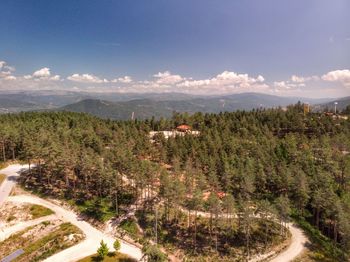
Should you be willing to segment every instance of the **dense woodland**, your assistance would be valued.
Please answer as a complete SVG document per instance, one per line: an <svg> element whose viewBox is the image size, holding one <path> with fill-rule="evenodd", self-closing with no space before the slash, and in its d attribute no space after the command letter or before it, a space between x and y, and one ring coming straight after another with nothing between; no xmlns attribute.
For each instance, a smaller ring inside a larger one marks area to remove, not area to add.
<svg viewBox="0 0 350 262"><path fill-rule="evenodd" d="M218 213L231 213L236 212L240 214L244 242L248 251L252 235L249 229L251 207L260 214L275 213L282 223L291 216L320 230L334 245L333 256L345 259L350 246L350 120L336 119L320 113L310 113L304 116L302 105L298 104L286 109L253 110L249 112L239 111L230 113L210 114L197 113L192 115L175 113L171 119L123 121L104 120L84 114L64 112L8 114L0 116L0 154L2 161L17 159L30 163L33 168L21 177L23 185L42 194L48 194L74 201L83 208L84 212L102 220L119 214L139 197L142 191L148 191L148 197L157 191L164 201L164 221L177 221L178 214L171 211L180 206L190 211L205 210L217 217ZM201 132L199 136L184 135L166 139L161 134L151 141L147 133L152 130L170 130L180 124L186 124ZM212 192L207 200L202 200L205 192ZM193 222L194 234L197 233L196 217ZM210 220L210 233L215 225ZM195 249L197 244L195 235L193 244Z"/></svg>

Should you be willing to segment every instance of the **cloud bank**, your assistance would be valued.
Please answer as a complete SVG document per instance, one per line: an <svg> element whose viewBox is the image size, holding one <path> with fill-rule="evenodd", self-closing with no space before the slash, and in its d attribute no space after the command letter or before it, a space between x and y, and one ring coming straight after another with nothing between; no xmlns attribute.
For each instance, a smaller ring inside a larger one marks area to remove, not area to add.
<svg viewBox="0 0 350 262"><path fill-rule="evenodd" d="M65 77L58 74L53 74L49 67L40 68L29 74L23 75L16 75L14 66L10 65L5 61L0 61L0 91L23 90L64 90L98 92L138 92L142 93L147 92L178 92L196 94L227 94L247 92L257 92L270 94L317 97L338 96L349 94L350 82L350 70L346 69L330 71L320 75L305 76L293 75L287 79L267 80L264 76L260 75L253 76L246 73L240 73L226 70L211 77L200 79L175 74L167 70L155 73L150 78L142 80L136 80L129 75L113 77L109 79L89 73L74 73Z"/></svg>

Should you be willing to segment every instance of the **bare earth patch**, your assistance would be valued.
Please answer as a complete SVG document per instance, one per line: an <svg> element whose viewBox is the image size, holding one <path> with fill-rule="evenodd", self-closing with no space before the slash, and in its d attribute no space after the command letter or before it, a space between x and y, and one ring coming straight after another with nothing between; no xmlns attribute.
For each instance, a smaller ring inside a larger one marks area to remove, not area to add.
<svg viewBox="0 0 350 262"><path fill-rule="evenodd" d="M53 213L54 212L49 209L42 206L23 203L6 202L1 206L0 211L0 227L3 226L11 226L17 224L17 223L26 221L53 214Z"/></svg>

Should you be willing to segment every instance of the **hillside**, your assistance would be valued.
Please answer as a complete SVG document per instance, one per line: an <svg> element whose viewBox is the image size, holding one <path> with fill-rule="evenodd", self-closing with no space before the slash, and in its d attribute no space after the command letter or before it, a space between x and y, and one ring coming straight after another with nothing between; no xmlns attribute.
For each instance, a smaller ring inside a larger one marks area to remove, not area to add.
<svg viewBox="0 0 350 262"><path fill-rule="evenodd" d="M337 102L337 110L341 111L342 110L343 110L348 106L350 105L350 96L348 97L340 98L336 100L328 101L330 102L318 104L313 106L313 110L316 111L323 111L327 109L331 111L335 110L334 109L335 104L333 103Z"/></svg>
<svg viewBox="0 0 350 262"><path fill-rule="evenodd" d="M27 111L36 109L36 105L35 104L23 101L13 100L15 99L4 98L0 97L0 113L14 112L21 111Z"/></svg>
<svg viewBox="0 0 350 262"><path fill-rule="evenodd" d="M157 231L159 244L181 252L187 258L197 261L244 261L246 257L276 249L278 243L288 242L289 234L284 223L292 216L310 237L311 256L325 257L324 261L348 261L348 248L350 244L350 204L349 200L350 174L350 122L342 119L334 119L323 114L309 115L304 116L302 106L289 106L286 111L278 109L263 110L258 112L246 112L238 111L224 114L190 115L184 114L160 121L109 121L88 115L69 112L29 112L18 114L0 115L1 140L3 144L0 165L10 159L16 159L30 163L34 166L30 172L22 173L18 181L24 188L51 198L64 199L79 209L82 215L94 220L102 226L110 219L124 217L135 205L137 221L131 217L120 224L120 228L136 239L140 239L144 242L155 239L154 228L155 214L158 215ZM199 136L188 135L165 139L161 135L150 141L149 130L171 130L180 123L186 123L200 132ZM96 109L112 106L104 101L97 101ZM128 231L129 228L139 226L143 231ZM267 218L272 215L279 219L271 221ZM203 253L192 253L197 248ZM151 194L142 194L151 188ZM237 220L236 214L242 214ZM89 106L94 101L87 101Z"/></svg>
<svg viewBox="0 0 350 262"><path fill-rule="evenodd" d="M191 97L183 100L184 96L179 96L180 100L161 100L166 97L163 96L157 100L154 95L150 98L138 99L127 101L114 102L110 101L95 99L88 99L62 107L58 110L89 113L104 118L118 119L122 120L129 119L134 111L135 118L140 119L150 118L153 116L156 118L164 117L169 118L174 111L179 112L186 112L191 114L196 112L211 113L217 113L225 111L230 112L238 110L251 110L255 108L264 108L283 107L300 101L311 100L309 99L290 97L283 97L254 93L244 93L232 95L209 97Z"/></svg>

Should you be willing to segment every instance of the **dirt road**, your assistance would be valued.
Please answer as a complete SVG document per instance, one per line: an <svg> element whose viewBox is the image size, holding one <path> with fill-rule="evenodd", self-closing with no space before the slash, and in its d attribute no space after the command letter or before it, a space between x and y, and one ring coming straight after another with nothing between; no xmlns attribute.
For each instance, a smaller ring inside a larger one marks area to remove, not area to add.
<svg viewBox="0 0 350 262"><path fill-rule="evenodd" d="M8 177L4 180L0 187L0 206L3 204L11 192L12 189L15 184L17 179L19 176L19 172L23 169L28 169L28 165L26 165L14 164L0 170L0 173L4 174Z"/></svg>
<svg viewBox="0 0 350 262"><path fill-rule="evenodd" d="M50 209L54 211L56 215L61 219L69 222L76 226L82 230L86 236L86 239L82 242L74 246L60 252L44 260L48 262L75 261L89 255L95 254L101 240L103 240L109 246L110 250L113 250L113 244L115 239L105 234L99 230L95 228L85 221L81 220L74 212L65 209L46 200L37 197L26 195L20 195L16 196L8 197L8 200L13 202L26 203L41 205ZM140 249L132 245L127 243L120 240L121 244L120 252L124 253L136 259L140 259L142 257L142 253Z"/></svg>
<svg viewBox="0 0 350 262"><path fill-rule="evenodd" d="M289 222L288 226L289 230L291 233L292 237L290 246L285 250L270 261L271 262L282 262L291 261L299 255L303 250L308 240L304 233L300 228L295 225Z"/></svg>
<svg viewBox="0 0 350 262"><path fill-rule="evenodd" d="M36 197L23 195L19 196L9 197L9 200L16 202L38 204L44 206L53 210L59 218L70 222L81 229L86 236L85 240L79 244L58 253L45 260L49 262L74 261L84 257L95 253L99 245L99 242L103 239L112 251L113 243L115 239L93 227L88 223L79 219L75 213L43 199ZM269 261L274 262L282 262L291 261L299 255L303 250L308 239L304 234L303 231L293 224L289 223L288 226L292 236L291 244L288 248ZM8 177L3 183L0 188L0 206L8 197L15 183L21 169L25 169L29 166L16 164L0 170L0 172L8 176ZM143 256L141 250L137 247L125 242L121 241L121 252L126 254L136 259L139 259ZM263 260L272 255L272 253L263 254L250 260L250 262L255 262ZM199 212L196 214L204 217L208 217L210 213L203 212ZM237 215L232 215L230 216L234 217Z"/></svg>
<svg viewBox="0 0 350 262"><path fill-rule="evenodd" d="M268 253L259 255L249 260L249 262L256 262L265 260L269 257L272 257L272 259L267 261L274 262L286 262L291 261L301 254L308 240L302 230L293 223L287 223L287 226L292 236L291 238L291 242L290 246L275 257L273 252ZM210 217L210 213L201 211L197 211L197 216L208 218ZM235 214L230 214L228 217L235 218L238 216ZM179 208L184 212L189 212L181 207ZM221 214L220 217L227 217L225 214ZM195 211L192 211L192 216Z"/></svg>
<svg viewBox="0 0 350 262"><path fill-rule="evenodd" d="M28 203L41 205L54 211L56 216L61 219L69 222L81 229L87 238L80 243L74 246L60 252L44 260L50 262L75 261L89 255L95 254L100 242L103 239L107 244L111 251L113 250L113 244L115 240L113 237L107 235L81 219L72 211L68 210L48 201L35 196L23 195L8 197L11 191L21 170L29 168L27 165L23 165L15 164L16 165L11 165L4 169L0 170L0 173L7 175L7 179L2 184L0 190L0 205L6 200L22 203ZM142 253L140 249L135 246L120 240L121 246L120 252L129 255L129 256L138 260L142 258ZM21 226L17 227L21 229Z"/></svg>
<svg viewBox="0 0 350 262"><path fill-rule="evenodd" d="M39 224L42 222L46 221L50 221L58 218L57 217L56 215L48 215L50 216L46 216L42 217L32 220L21 222L17 223L17 224L10 227L8 227L0 226L0 241L2 241L4 240L14 233L25 229L25 228Z"/></svg>

